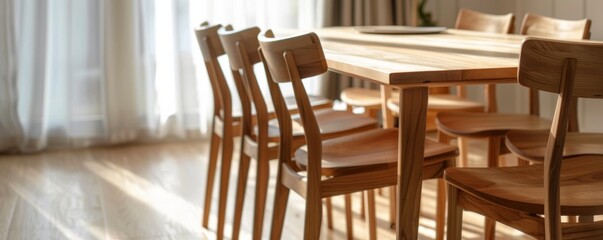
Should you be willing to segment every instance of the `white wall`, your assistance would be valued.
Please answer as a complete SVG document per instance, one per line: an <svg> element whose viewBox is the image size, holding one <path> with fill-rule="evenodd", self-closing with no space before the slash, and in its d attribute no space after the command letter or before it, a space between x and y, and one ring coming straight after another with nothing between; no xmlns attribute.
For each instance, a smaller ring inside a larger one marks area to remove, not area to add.
<svg viewBox="0 0 603 240"><path fill-rule="evenodd" d="M566 19L579 19L588 18L592 20L591 33L591 39L603 41L603 1L599 0L428 0L427 11L431 11L438 24L442 26L453 27L458 9L466 8L493 14L504 14L512 12L516 15L515 31L519 30L524 15L528 12L551 17ZM528 113L527 91L522 87L515 84L503 84L497 86L497 99L500 112L509 112ZM581 131L590 131L603 132L603 124L599 121L603 120L603 100L581 99L579 103L579 116ZM551 94L541 93L541 115L552 119L556 97ZM483 101L483 92L480 86L470 86L468 91L471 98Z"/></svg>

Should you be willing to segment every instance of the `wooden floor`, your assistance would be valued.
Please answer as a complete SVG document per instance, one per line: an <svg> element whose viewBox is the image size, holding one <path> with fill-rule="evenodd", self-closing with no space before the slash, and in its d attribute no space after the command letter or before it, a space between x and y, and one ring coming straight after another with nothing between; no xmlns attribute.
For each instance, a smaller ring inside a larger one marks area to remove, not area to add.
<svg viewBox="0 0 603 240"><path fill-rule="evenodd" d="M0 155L0 240L13 239L194 239L215 238L216 209L212 208L212 217L209 230L201 229L200 224L207 166L208 142L187 142L137 145L20 155ZM421 210L420 229L420 239L434 239L434 210L435 182L427 180L424 184ZM304 200L292 192L289 203L284 232L285 239L301 239L303 228ZM323 220L323 239L347 239L343 214L343 197L334 197L335 226L333 231L327 230ZM378 239L394 239L394 230L389 229L387 197L381 196L378 200ZM463 239L481 239L482 217L465 212ZM253 194L248 190L244 212L242 239L250 239ZM366 233L364 222L359 216L360 203L358 194L354 199L354 236L358 239L365 239ZM514 230L503 226L497 228L498 239L531 239ZM477 141L470 144L476 155L470 155L471 162L482 163L484 145ZM271 211L274 182L272 178L267 211ZM252 165L248 184L253 187L255 174ZM233 201L230 201L227 215L232 216ZM238 169L237 154L231 171ZM266 221L264 233L268 233L270 217ZM271 174L275 176L276 162L271 165ZM228 224L226 236L232 235ZM214 195L214 207L218 201ZM236 181L232 177L231 186ZM230 196L234 196L232 186Z"/></svg>

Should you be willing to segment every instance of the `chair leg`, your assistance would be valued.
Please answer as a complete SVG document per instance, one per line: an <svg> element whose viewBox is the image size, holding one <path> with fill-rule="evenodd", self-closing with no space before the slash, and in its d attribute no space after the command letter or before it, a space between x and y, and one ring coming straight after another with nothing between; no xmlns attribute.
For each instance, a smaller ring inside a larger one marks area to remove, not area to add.
<svg viewBox="0 0 603 240"><path fill-rule="evenodd" d="M486 216L485 221L484 239L488 240L492 240L495 239L495 232L496 222L492 219L487 217Z"/></svg>
<svg viewBox="0 0 603 240"><path fill-rule="evenodd" d="M270 239L281 239L285 216L290 189L281 184L280 174L277 178L277 182L275 192L275 196L271 229L271 234Z"/></svg>
<svg viewBox="0 0 603 240"><path fill-rule="evenodd" d="M450 142L451 137L440 131L438 131L437 134L438 142L442 143L449 144Z"/></svg>
<svg viewBox="0 0 603 240"><path fill-rule="evenodd" d="M390 227L391 229L395 229L396 225L396 195L397 197L396 190L396 186L391 186L389 187L388 187L390 192L389 195L389 202L390 200L389 209Z"/></svg>
<svg viewBox="0 0 603 240"><path fill-rule="evenodd" d="M322 215L322 203L319 192L313 192L308 188L308 195L306 201L306 209L304 225L304 240L312 240L319 239L320 235Z"/></svg>
<svg viewBox="0 0 603 240"><path fill-rule="evenodd" d="M233 138L232 133L225 131L224 133L222 147L222 162L220 180L220 190L219 194L218 215L217 239L222 240L224 237L224 228L226 212L226 205L227 201L228 189L230 174L230 169L233 151ZM225 127L229 125L225 123Z"/></svg>
<svg viewBox="0 0 603 240"><path fill-rule="evenodd" d="M499 165L500 149L501 137L498 136L494 137L489 137L488 140L488 154L487 152L488 167L496 167ZM495 232L496 222L491 219L486 217L485 221L484 234L484 239L495 239Z"/></svg>
<svg viewBox="0 0 603 240"><path fill-rule="evenodd" d="M366 219L365 201L365 193L366 192L362 191L360 193L360 218L365 219Z"/></svg>
<svg viewBox="0 0 603 240"><path fill-rule="evenodd" d="M458 204L458 188L448 185L448 197L447 195L448 203L448 217L447 226L446 239L461 239L462 229L463 213L462 209Z"/></svg>
<svg viewBox="0 0 603 240"><path fill-rule="evenodd" d="M242 214L245 194L247 185L249 166L250 162L250 158L241 151L240 160L239 171L237 185L237 189L235 201L234 216L233 222L232 237L233 240L237 240L239 236L241 221ZM245 147L243 146L240 148L242 149Z"/></svg>
<svg viewBox="0 0 603 240"><path fill-rule="evenodd" d="M375 190L367 190L366 193L366 199L365 201L366 205L365 207L367 211L367 217L365 220L367 224L368 238L368 239L373 240L375 240L377 236L376 219L375 198Z"/></svg>
<svg viewBox="0 0 603 240"><path fill-rule="evenodd" d="M351 240L354 239L353 226L353 222L352 203L352 198L351 194L346 194L344 195L345 203L346 225L347 238Z"/></svg>
<svg viewBox="0 0 603 240"><path fill-rule="evenodd" d="M468 158L468 142L467 138L462 137L458 137L457 140L457 142L459 150L460 167L467 167L469 159Z"/></svg>
<svg viewBox="0 0 603 240"><path fill-rule="evenodd" d="M445 215L446 207L446 184L444 180L442 179L437 179L437 195L436 218L436 239L439 240L443 240L444 238L444 228L446 220L446 213Z"/></svg>
<svg viewBox="0 0 603 240"><path fill-rule="evenodd" d="M355 108L351 105L346 103L346 111L352 113L353 113L353 109Z"/></svg>
<svg viewBox="0 0 603 240"><path fill-rule="evenodd" d="M376 109L372 108L367 109L365 106L365 115L369 117L374 118L376 119L378 115L378 111Z"/></svg>
<svg viewBox="0 0 603 240"><path fill-rule="evenodd" d="M326 211L327 223L327 227L329 230L333 230L333 211L332 204L332 200L330 197L325 199Z"/></svg>
<svg viewBox="0 0 603 240"><path fill-rule="evenodd" d="M253 230L253 239L261 239L263 227L265 207L267 193L269 174L269 165L268 160L263 157L261 153L258 161L257 171L257 175L255 201L255 206Z"/></svg>
<svg viewBox="0 0 603 240"><path fill-rule="evenodd" d="M204 205L204 210L202 218L202 226L207 229L208 227L212 198L214 182L217 162L218 152L220 148L220 138L217 134L213 133L212 134L210 145L210 150L208 168L207 180Z"/></svg>
<svg viewBox="0 0 603 240"><path fill-rule="evenodd" d="M568 220L568 223L577 223L578 221L578 216L567 216Z"/></svg>

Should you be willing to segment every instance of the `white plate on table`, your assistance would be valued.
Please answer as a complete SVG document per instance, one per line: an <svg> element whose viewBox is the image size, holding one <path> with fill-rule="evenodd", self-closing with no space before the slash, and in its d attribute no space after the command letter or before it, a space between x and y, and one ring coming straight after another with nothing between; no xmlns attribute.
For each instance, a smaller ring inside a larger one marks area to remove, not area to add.
<svg viewBox="0 0 603 240"><path fill-rule="evenodd" d="M375 34L433 34L442 32L446 30L446 27L423 27L401 26L356 26L355 28L358 32L362 33Z"/></svg>

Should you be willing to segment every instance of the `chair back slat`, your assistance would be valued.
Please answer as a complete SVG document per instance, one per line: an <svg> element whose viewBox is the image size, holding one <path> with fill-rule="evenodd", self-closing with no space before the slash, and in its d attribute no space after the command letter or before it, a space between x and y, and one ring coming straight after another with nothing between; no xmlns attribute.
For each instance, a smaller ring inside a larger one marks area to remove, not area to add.
<svg viewBox="0 0 603 240"><path fill-rule="evenodd" d="M520 59L518 78L520 84L532 88L553 93L560 93L563 67L566 59L576 59L577 63L573 91L573 97L596 98L603 98L603 67L601 67L603 62L603 45L600 43L587 42L551 41L543 41L537 38L528 37L523 44Z"/></svg>
<svg viewBox="0 0 603 240"><path fill-rule="evenodd" d="M512 33L514 30L514 21L515 17L512 12L507 14L501 15L496 15L483 13L466 9L460 9L457 18L455 26L456 29L470 30L475 31L497 33Z"/></svg>
<svg viewBox="0 0 603 240"><path fill-rule="evenodd" d="M323 73L327 71L327 66L325 57L318 36L314 33L310 33L302 35L285 38L281 38L275 42L273 33L269 30L259 36L260 43L266 62L270 69L273 81L280 82L291 82L283 54L287 51L291 51L301 78L305 78L315 76Z"/></svg>

